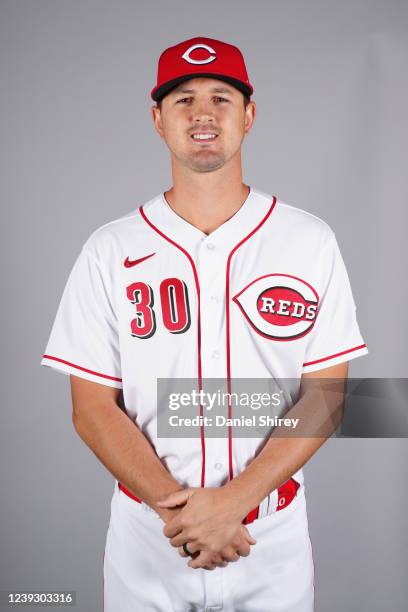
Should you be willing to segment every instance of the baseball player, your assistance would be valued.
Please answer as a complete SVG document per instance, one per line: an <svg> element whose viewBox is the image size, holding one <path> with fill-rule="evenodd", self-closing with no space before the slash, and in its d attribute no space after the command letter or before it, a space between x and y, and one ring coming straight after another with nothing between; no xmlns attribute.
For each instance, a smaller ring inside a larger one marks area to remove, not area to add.
<svg viewBox="0 0 408 612"><path fill-rule="evenodd" d="M70 375L75 430L115 478L104 558L104 612L168 611L312 612L314 599L314 571L307 519L303 466L325 440L313 437L254 437L212 437L201 421L197 437L158 436L157 380L193 379L201 392L207 379L225 379L230 392L236 379L295 380L298 393L306 380L347 377L348 360L368 353L356 320L356 307L335 234L324 221L242 181L241 147L254 122L256 108L243 57L237 46L199 36L166 49L159 58L157 83L151 93L153 126L170 151L173 185L128 214L97 229L86 241L70 273L41 364ZM304 397L300 394L289 410L298 410ZM196 415L205 416L202 395ZM229 418L235 414L232 405L228 405Z"/></svg>

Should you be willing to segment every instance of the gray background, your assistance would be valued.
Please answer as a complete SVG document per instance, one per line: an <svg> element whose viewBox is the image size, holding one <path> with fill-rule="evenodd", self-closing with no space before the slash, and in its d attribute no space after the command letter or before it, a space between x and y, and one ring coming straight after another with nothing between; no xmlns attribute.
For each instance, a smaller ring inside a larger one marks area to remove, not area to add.
<svg viewBox="0 0 408 612"><path fill-rule="evenodd" d="M3 278L3 348L0 464L1 472L0 589L76 589L79 610L89 612L102 610L102 559L114 480L72 430L68 378L38 366L66 279L83 242L96 227L131 210L170 185L169 153L151 126L149 93L155 82L157 57L165 47L196 35L205 35L238 44L243 50L258 106L256 122L243 150L246 182L325 219L336 233L350 275L360 326L371 353L351 363L352 377L407 377L406 270L405 228L408 184L406 162L408 90L406 81L408 4L403 1L272 1L176 2L41 0L0 1L2 254ZM316 612L403 612L408 597L406 504L407 444L405 440L356 440L331 439L306 466L308 508L316 571Z"/></svg>

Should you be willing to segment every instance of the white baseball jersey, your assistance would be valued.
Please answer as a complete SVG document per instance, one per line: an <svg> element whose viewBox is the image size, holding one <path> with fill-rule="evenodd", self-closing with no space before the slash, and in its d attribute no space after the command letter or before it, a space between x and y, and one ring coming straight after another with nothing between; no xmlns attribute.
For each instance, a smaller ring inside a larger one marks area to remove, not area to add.
<svg viewBox="0 0 408 612"><path fill-rule="evenodd" d="M98 228L86 241L69 276L41 364L102 384L122 389L127 414L147 437L172 475L184 486L219 486L242 471L256 454L264 440L255 437L223 438L206 437L204 426L198 438L157 437L157 379L192 379L221 378L230 382L240 378L297 380L297 389L289 389L294 399L303 373L334 365L368 353L356 320L356 308L348 277L333 231L324 221L253 188L237 213L208 236L175 213L161 194L127 215ZM105 612L135 610L226 610L273 610L277 612L310 612L313 604L313 569L307 525L302 469L292 476L301 485L293 502L277 513L278 494L275 490L259 505L259 519L247 526L258 541L249 557L212 572L194 573L171 547L162 533L162 522L115 487L104 564L105 588ZM156 572L146 562L152 550ZM169 578L164 585L157 576L163 573Z"/></svg>
<svg viewBox="0 0 408 612"><path fill-rule="evenodd" d="M236 214L208 236L175 213L161 194L131 213L97 229L85 243L68 279L41 364L99 383L122 389L127 413L149 439L173 476L185 486L217 486L242 471L255 454L262 441L256 438L227 440L206 437L184 440L157 437L156 378L288 378L300 380L302 374L337 364L368 353L356 320L356 308L346 270L334 233L326 223L314 215L283 203L275 197L253 188ZM294 477L302 484L303 478L300 470Z"/></svg>

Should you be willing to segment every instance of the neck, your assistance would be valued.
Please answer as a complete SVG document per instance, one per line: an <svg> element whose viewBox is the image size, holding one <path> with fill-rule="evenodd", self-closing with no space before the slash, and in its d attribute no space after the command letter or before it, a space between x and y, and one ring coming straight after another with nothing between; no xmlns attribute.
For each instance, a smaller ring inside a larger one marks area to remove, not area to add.
<svg viewBox="0 0 408 612"><path fill-rule="evenodd" d="M242 176L242 169L240 164L234 164L235 168L228 168L228 163L216 171L204 173L192 172L185 168L173 165L173 187L164 193L167 202L177 214L206 234L211 233L235 214L244 203L249 193L249 186L243 183Z"/></svg>

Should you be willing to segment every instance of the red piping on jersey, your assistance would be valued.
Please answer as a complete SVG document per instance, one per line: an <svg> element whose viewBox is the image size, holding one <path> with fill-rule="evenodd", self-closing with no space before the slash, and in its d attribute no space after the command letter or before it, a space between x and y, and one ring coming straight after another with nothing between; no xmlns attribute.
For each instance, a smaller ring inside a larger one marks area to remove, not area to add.
<svg viewBox="0 0 408 612"><path fill-rule="evenodd" d="M226 269L226 346L227 368L227 386L228 394L231 394L231 366L230 343L230 314L229 310L230 290L230 270L232 257L237 250L262 227L269 217L274 209L276 202L276 198L274 195L273 198L272 203L267 213L258 225L232 249L228 257ZM233 478L232 443L232 426L229 426L228 431L228 445L229 467L229 477L231 481ZM228 418L231 419L231 404L229 398L228 405Z"/></svg>
<svg viewBox="0 0 408 612"><path fill-rule="evenodd" d="M201 393L202 387L202 376L201 353L201 321L200 298L200 288L198 276L195 264L190 254L181 246L167 236L152 223L147 217L143 209L143 205L139 209L141 215L144 220L153 230L170 243L181 251L188 259L192 268L196 287L198 304L197 340L198 350L198 374L199 390ZM205 481L205 444L204 427L202 424L200 427L201 440L202 458L201 487L204 487ZM200 402L200 416L203 417L203 407Z"/></svg>
<svg viewBox="0 0 408 612"><path fill-rule="evenodd" d="M120 482L118 482L118 488L122 491L129 497L135 501L139 503L142 503L142 500L136 496L128 489Z"/></svg>
<svg viewBox="0 0 408 612"><path fill-rule="evenodd" d="M122 379L120 378L115 377L96 372L92 370L85 368L70 362L56 357L44 354L43 357L44 358L51 360L57 361L80 370L100 377L111 380L119 382L122 382Z"/></svg>
<svg viewBox="0 0 408 612"><path fill-rule="evenodd" d="M311 361L303 363L303 367L304 367L322 362L328 360L332 359L339 356L361 349L366 348L366 344L361 345L326 357Z"/></svg>

